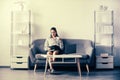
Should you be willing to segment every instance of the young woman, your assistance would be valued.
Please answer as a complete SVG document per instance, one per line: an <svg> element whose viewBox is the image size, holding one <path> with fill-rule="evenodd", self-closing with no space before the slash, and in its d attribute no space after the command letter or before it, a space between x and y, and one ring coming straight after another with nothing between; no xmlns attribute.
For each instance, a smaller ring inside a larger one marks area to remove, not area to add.
<svg viewBox="0 0 120 80"><path fill-rule="evenodd" d="M61 39L59 37L57 31L55 27L53 27L50 29L50 33L51 33L49 38L46 39L44 47L47 52L47 55L55 55L60 54L63 49L63 43ZM54 72L53 66L52 66L51 62L56 60L54 59L56 58L49 58L49 62L50 68L49 70L51 73Z"/></svg>

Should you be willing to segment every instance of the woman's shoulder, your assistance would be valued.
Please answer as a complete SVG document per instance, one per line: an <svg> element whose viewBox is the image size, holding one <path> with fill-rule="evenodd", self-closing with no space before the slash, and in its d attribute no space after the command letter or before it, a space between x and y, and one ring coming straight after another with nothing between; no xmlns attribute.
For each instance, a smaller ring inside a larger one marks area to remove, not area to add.
<svg viewBox="0 0 120 80"><path fill-rule="evenodd" d="M50 40L52 38L48 37L47 36L46 40Z"/></svg>

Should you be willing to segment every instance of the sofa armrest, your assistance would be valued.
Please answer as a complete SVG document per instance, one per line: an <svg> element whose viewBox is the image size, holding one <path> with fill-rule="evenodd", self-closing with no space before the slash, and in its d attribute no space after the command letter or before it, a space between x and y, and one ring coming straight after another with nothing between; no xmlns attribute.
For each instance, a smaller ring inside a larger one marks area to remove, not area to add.
<svg viewBox="0 0 120 80"><path fill-rule="evenodd" d="M35 48L31 48L30 51L29 55L30 57L31 62L34 63L35 63L35 59L36 61L35 56L36 52Z"/></svg>
<svg viewBox="0 0 120 80"><path fill-rule="evenodd" d="M88 57L91 57L93 52L93 48L91 47L90 47L86 49L86 54L90 56Z"/></svg>
<svg viewBox="0 0 120 80"><path fill-rule="evenodd" d="M90 57L88 59L88 63L91 63L93 58L93 52L94 54L93 50L94 52L93 47L89 47L88 49L87 47L86 54Z"/></svg>

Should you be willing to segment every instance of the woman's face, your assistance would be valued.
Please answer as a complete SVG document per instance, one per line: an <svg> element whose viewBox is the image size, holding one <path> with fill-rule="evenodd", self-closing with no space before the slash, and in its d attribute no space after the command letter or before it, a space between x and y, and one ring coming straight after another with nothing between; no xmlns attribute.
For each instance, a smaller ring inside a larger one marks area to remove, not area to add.
<svg viewBox="0 0 120 80"><path fill-rule="evenodd" d="M53 30L51 30L51 33L52 37L56 37L56 32Z"/></svg>

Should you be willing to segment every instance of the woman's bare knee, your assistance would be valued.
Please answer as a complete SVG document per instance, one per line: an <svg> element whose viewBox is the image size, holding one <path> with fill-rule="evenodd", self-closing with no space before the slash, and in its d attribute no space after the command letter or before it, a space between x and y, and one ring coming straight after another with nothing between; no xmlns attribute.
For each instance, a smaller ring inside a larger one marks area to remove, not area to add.
<svg viewBox="0 0 120 80"><path fill-rule="evenodd" d="M53 53L49 51L48 50L47 55L52 55Z"/></svg>
<svg viewBox="0 0 120 80"><path fill-rule="evenodd" d="M59 54L59 51L54 51L53 53L54 55Z"/></svg>

